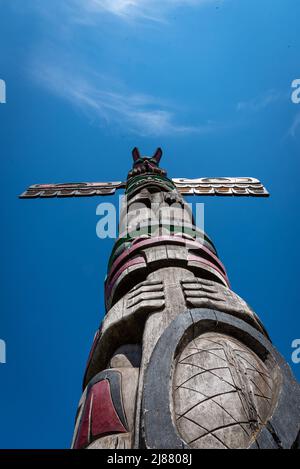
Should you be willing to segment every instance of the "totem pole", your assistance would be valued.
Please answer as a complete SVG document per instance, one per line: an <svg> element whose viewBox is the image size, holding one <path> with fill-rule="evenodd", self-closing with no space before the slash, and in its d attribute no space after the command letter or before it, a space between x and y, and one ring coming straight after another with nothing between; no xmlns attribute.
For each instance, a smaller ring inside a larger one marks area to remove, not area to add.
<svg viewBox="0 0 300 469"><path fill-rule="evenodd" d="M225 269L210 238L195 225L191 209L184 199L184 195L268 196L268 192L257 179L249 178L233 178L169 179L165 171L158 166L163 152L159 148L152 158L142 157L136 147L133 151L133 167L125 182L33 185L23 194L21 198L84 196L113 194L116 189L125 188L125 199L120 216L119 236L111 253L105 285L106 314L100 328L96 333L84 377L82 398L79 402L72 448L126 448L171 449L223 448L295 448L299 446L300 416L300 387L293 377L288 365L274 348L262 323L248 304L231 290Z"/></svg>

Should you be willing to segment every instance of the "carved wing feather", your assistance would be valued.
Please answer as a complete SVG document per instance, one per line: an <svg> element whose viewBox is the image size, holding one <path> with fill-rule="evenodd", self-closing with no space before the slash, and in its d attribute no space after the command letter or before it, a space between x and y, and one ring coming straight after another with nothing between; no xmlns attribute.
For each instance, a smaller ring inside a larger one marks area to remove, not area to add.
<svg viewBox="0 0 300 469"><path fill-rule="evenodd" d="M179 192L183 195L205 195L210 196L214 195L223 196L245 196L268 197L269 193L258 179L247 177L238 177L234 178L228 177L222 178L210 178L188 179L181 178L173 180Z"/></svg>
<svg viewBox="0 0 300 469"><path fill-rule="evenodd" d="M115 182L97 182L91 183L87 182L83 183L75 183L53 184L38 184L30 186L26 191L19 196L21 198L40 198L63 197L72 197L95 196L113 195L117 189L125 187L125 183L119 181Z"/></svg>

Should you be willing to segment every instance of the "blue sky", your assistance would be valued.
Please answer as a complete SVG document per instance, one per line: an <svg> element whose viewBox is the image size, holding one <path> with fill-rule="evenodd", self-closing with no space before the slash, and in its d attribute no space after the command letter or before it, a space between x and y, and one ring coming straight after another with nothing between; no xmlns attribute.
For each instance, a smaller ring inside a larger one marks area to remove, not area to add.
<svg viewBox="0 0 300 469"><path fill-rule="evenodd" d="M131 164L130 151L135 144L147 155L160 145L164 150L163 164L171 177L250 176L260 178L271 193L271 199L205 199L205 226L227 268L233 289L250 303L262 319L276 345L300 380L300 366L291 362L291 342L300 336L300 322L298 309L299 227L298 206L300 126L300 107L291 102L291 82L300 76L299 0L0 0L0 76L7 84L7 104L0 104L1 186L1 301L0 338L7 344L7 363L0 366L0 448L69 448L85 364L94 333L103 315L103 282L112 241L96 238L97 199L42 200L22 201L15 197L32 183L123 180ZM118 200L110 197L104 201Z"/></svg>

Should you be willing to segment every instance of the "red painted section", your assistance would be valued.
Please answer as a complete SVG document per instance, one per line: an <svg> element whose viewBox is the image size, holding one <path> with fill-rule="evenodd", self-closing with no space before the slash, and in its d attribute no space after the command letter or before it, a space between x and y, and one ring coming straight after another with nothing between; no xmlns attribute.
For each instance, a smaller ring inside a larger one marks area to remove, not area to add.
<svg viewBox="0 0 300 469"><path fill-rule="evenodd" d="M188 261L194 261L200 263L198 264L203 264L208 266L212 269L216 270L222 277L226 282L229 287L230 285L229 280L226 274L225 276L224 274L220 269L210 262L205 259L201 258L200 256L192 255L188 255Z"/></svg>
<svg viewBox="0 0 300 469"><path fill-rule="evenodd" d="M116 411L111 396L109 380L102 380L94 385L89 392L85 405L74 448L79 449L86 447L97 437L115 433L125 433L127 432L120 420Z"/></svg>
<svg viewBox="0 0 300 469"><path fill-rule="evenodd" d="M112 276L120 275L119 272L120 266L122 266L126 260L134 255L143 248L147 248L158 245L172 244L183 245L190 249L196 249L204 252L211 260L213 262L223 271L223 275L226 274L225 268L217 256L216 256L207 248L197 241L193 241L174 236L162 236L158 237L154 237L147 239L143 239L139 242L134 243L131 247L123 252L115 261L111 267L109 274L109 279L112 279Z"/></svg>
<svg viewBox="0 0 300 469"><path fill-rule="evenodd" d="M207 248L198 242L185 239L180 239L180 237L172 236L162 236L144 240L144 238L122 253L113 264L110 270L106 285L106 291L105 295L107 299L110 297L114 285L121 274L129 267L136 264L144 264L145 260L141 257L137 257L131 260L127 259L134 255L135 255L143 248L148 248L153 246L169 244L174 245L183 245L190 249L201 251L210 259L210 261L201 257L200 252L198 256L190 254L189 256L189 260L194 260L202 263L208 265L219 272L226 282L229 287L229 282L224 265L222 263L217 256L216 256Z"/></svg>
<svg viewBox="0 0 300 469"><path fill-rule="evenodd" d="M93 437L98 437L105 434L114 433L126 433L127 431L124 427L119 418L115 409L112 401L109 382L106 380L102 380L94 385L92 389L93 396L92 415L92 433Z"/></svg>
<svg viewBox="0 0 300 469"><path fill-rule="evenodd" d="M84 406L83 414L81 418L81 422L79 427L77 436L76 441L74 447L75 449L79 449L85 447L89 444L90 430L89 431L90 425L90 416L91 396L91 392L87 397Z"/></svg>
<svg viewBox="0 0 300 469"><path fill-rule="evenodd" d="M109 298L110 295L115 283L122 273L127 269L132 266L136 265L140 265L144 267L146 267L146 263L144 258L141 256L128 261L119 269L111 280L108 281L110 282L106 284L106 298Z"/></svg>

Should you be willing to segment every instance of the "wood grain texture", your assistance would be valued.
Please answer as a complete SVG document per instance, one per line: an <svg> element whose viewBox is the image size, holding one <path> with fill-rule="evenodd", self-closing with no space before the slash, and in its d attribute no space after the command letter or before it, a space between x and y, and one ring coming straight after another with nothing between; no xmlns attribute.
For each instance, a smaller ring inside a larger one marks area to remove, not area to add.
<svg viewBox="0 0 300 469"><path fill-rule="evenodd" d="M273 382L268 370L262 361L246 346L231 337L217 333L207 333L195 339L182 351L176 366L174 381L174 393L176 424L180 434L190 447L194 449L213 448L233 449L238 448L247 448L254 439L270 414L273 395Z"/></svg>
<svg viewBox="0 0 300 469"><path fill-rule="evenodd" d="M196 226L191 208L185 201L182 195L245 196L265 197L269 194L259 180L251 178L224 178L170 179L159 165L162 153L159 149L151 158L143 157L136 147L133 152L133 165L126 182L100 188L103 192L125 187L125 194L120 215L119 235L110 257L105 285L106 314L92 348L84 379L84 387L88 388L99 373L118 372L122 377L121 391L123 412L126 417L127 433L102 434L88 444L88 448L158 448L165 449L289 447L294 445L300 429L296 419L290 418L290 431L287 435L285 421L284 410L293 406L295 401L288 389L294 389L297 396L300 391L271 346L267 332L258 317L245 301L231 290L226 270L211 239ZM78 418L82 419L82 409L88 394L85 389ZM77 423L75 432L81 433Z"/></svg>

